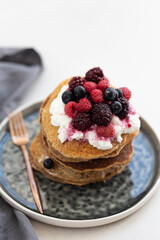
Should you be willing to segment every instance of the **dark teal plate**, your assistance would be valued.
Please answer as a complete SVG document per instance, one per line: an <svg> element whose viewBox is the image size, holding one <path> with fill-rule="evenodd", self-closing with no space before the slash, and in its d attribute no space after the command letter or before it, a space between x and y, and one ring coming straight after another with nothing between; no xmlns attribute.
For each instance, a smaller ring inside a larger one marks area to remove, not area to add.
<svg viewBox="0 0 160 240"><path fill-rule="evenodd" d="M81 187L74 186L55 182L47 179L41 174L36 171L36 176L40 189L44 210L44 216L39 214L35 205L29 185L24 160L21 152L19 148L12 144L9 133L7 120L4 120L1 127L0 134L0 178L1 194L11 204L33 217L42 221L61 226L79 226L93 226L115 221L130 214L140 207L150 196L157 185L159 177L159 168L160 164L159 151L159 143L157 138L153 131L143 119L141 119L141 130L134 140L134 155L130 164L122 173L114 177L109 181L105 183L101 183L91 184ZM39 131L38 114L40 103L36 103L24 109L23 113L25 117L26 126L28 130L31 142ZM87 225L83 225L85 221Z"/></svg>

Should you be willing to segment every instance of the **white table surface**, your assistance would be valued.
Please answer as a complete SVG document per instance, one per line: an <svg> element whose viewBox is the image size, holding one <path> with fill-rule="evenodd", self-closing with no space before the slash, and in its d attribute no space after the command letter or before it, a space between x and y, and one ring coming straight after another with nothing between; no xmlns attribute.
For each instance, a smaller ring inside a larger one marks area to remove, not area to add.
<svg viewBox="0 0 160 240"><path fill-rule="evenodd" d="M76 0L29 0L25 1L19 0L6 0L1 2L0 9L0 46L34 47L39 51L43 59L45 68L39 79L36 80L24 97L22 103L46 97L49 93L59 82L71 76L78 75L82 75L89 69L95 66L99 66L104 70L105 74L115 86L128 86L133 92L132 102L137 110L151 125L160 138L159 120L160 116L159 98L160 94L160 15L160 0L154 0ZM54 239L58 240L99 239L139 240L143 239L148 240L152 239L156 240L160 239L160 188L148 203L137 212L130 216L118 222L103 226L87 229L70 229L57 227L44 224L34 220L30 220L40 240L47 240Z"/></svg>

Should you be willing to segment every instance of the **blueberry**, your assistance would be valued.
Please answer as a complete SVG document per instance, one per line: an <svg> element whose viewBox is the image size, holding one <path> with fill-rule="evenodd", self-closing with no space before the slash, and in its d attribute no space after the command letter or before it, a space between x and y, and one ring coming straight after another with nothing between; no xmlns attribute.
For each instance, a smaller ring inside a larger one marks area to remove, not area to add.
<svg viewBox="0 0 160 240"><path fill-rule="evenodd" d="M119 114L117 113L121 112L122 108L122 104L118 101L113 101L111 104L110 109L111 107L111 111L115 114Z"/></svg>
<svg viewBox="0 0 160 240"><path fill-rule="evenodd" d="M124 96L123 95L123 93L121 89L115 89L118 93L118 97L117 98Z"/></svg>
<svg viewBox="0 0 160 240"><path fill-rule="evenodd" d="M46 169L51 169L52 168L54 164L52 159L48 158L44 160L43 165Z"/></svg>
<svg viewBox="0 0 160 240"><path fill-rule="evenodd" d="M73 91L76 98L79 99L84 98L86 95L86 91L84 87L81 86L77 86L73 89L75 90Z"/></svg>
<svg viewBox="0 0 160 240"><path fill-rule="evenodd" d="M117 95L117 91L111 87L108 87L104 92L104 100L107 101L114 101L116 99Z"/></svg>
<svg viewBox="0 0 160 240"><path fill-rule="evenodd" d="M66 104L69 102L74 100L74 96L72 92L69 90L65 91L62 95L62 101Z"/></svg>

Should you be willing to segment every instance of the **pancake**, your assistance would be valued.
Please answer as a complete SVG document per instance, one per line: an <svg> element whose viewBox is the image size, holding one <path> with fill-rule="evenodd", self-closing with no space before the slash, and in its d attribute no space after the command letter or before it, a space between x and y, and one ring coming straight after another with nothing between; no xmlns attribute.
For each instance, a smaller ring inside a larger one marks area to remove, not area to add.
<svg viewBox="0 0 160 240"><path fill-rule="evenodd" d="M134 140L133 139L138 133L138 131L135 132L131 134L122 134L122 138L123 138L122 142L120 143L115 140L112 141L113 148L106 150L100 150L90 145L88 141L82 142L76 141L78 140L68 141L68 140L63 143L61 143L58 137L58 131L59 127L54 127L56 126L51 125L51 116L49 112L50 106L52 102L57 96L63 85L67 85L71 78L60 83L56 89L50 94L42 104L40 110L39 120L41 128L41 132L43 137L43 141L48 150L52 156L52 157L56 157L64 162L81 162L88 161L92 159L102 158L113 157L119 154L120 150L129 142Z"/></svg>
<svg viewBox="0 0 160 240"><path fill-rule="evenodd" d="M59 152L54 149L53 148L47 140L48 139L44 136L42 130L41 133L41 139L43 143L43 145L47 148L48 152L52 158L57 158L65 163L66 162L82 162L86 161L86 162L91 160L98 159L96 158L90 157L92 158L83 159L84 161L80 158L65 157ZM118 145L117 143L117 147L114 148L114 151L113 151L106 156L100 157L98 158L108 158L117 156L120 152L125 146L127 144L132 141L133 141L134 137L139 133L135 132L131 134L130 133L127 137L125 136L124 135L123 141ZM82 142L78 143L81 144L81 143Z"/></svg>
<svg viewBox="0 0 160 240"><path fill-rule="evenodd" d="M109 179L118 174L128 165L131 160L133 153L133 149L132 142L129 142L121 151L118 156L110 158L103 158L87 161L89 162L82 162L78 163L74 162L63 162L57 158L52 158L54 163L54 167L52 169L48 169L44 168L43 163L45 159L51 157L41 140L40 134L39 133L33 141L30 147L30 159L32 167L36 170L40 172L45 176L50 179L56 181L80 186L91 183L109 180Z"/></svg>

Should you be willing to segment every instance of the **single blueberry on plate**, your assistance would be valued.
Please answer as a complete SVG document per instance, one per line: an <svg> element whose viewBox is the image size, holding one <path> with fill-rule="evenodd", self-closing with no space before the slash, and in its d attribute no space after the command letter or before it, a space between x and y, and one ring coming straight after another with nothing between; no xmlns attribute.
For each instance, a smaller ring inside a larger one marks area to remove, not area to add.
<svg viewBox="0 0 160 240"><path fill-rule="evenodd" d="M52 168L54 164L52 159L48 158L44 160L43 165L46 169L51 169Z"/></svg>

